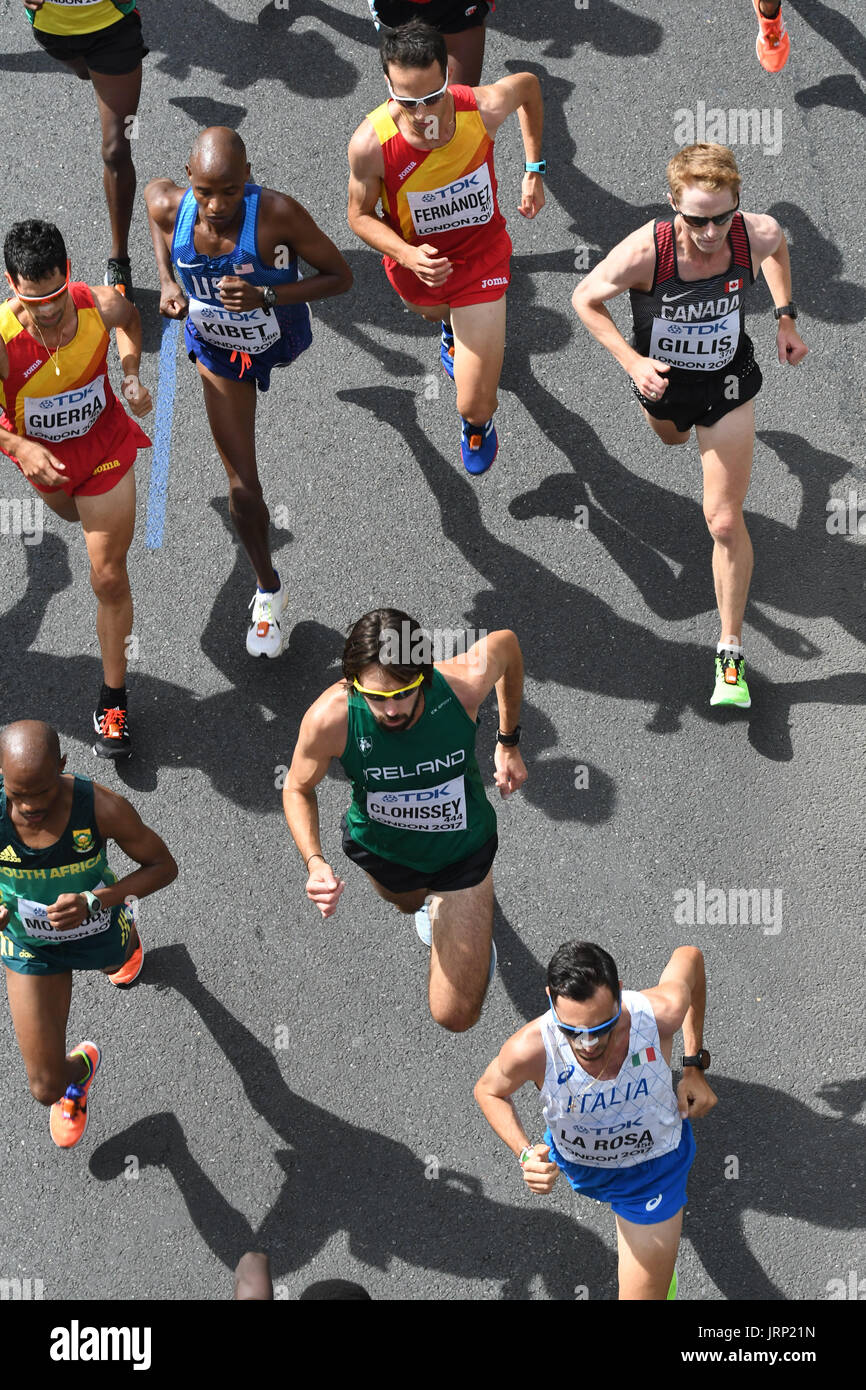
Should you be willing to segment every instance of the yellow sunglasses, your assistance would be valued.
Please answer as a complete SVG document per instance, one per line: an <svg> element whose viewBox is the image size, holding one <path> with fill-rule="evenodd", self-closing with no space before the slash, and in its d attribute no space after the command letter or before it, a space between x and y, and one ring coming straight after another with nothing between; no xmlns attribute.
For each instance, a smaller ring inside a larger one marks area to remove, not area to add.
<svg viewBox="0 0 866 1390"><path fill-rule="evenodd" d="M411 684L398 690L385 692L373 690L361 686L356 677L353 682L354 687L357 691L375 702L383 702L389 700L401 700L406 698L410 692L418 688L424 680L423 673Z"/></svg>

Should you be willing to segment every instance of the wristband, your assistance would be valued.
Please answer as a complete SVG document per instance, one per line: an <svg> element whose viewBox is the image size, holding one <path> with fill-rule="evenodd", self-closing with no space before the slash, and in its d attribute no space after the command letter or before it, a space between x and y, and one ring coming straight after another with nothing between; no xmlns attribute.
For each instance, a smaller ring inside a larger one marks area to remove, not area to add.
<svg viewBox="0 0 866 1390"><path fill-rule="evenodd" d="M511 734L504 734L499 729L497 733L497 741L504 746L511 747L515 747L519 744L521 727L519 723Z"/></svg>
<svg viewBox="0 0 866 1390"><path fill-rule="evenodd" d="M525 172L536 172L545 175L547 172L547 162L545 158L536 162L525 162Z"/></svg>
<svg viewBox="0 0 866 1390"><path fill-rule="evenodd" d="M100 901L92 891L84 891L79 895L86 900L88 911L88 919L96 918L104 909Z"/></svg>
<svg viewBox="0 0 866 1390"><path fill-rule="evenodd" d="M323 861L327 863L323 854L319 853L313 853L305 862L305 867L309 868L309 862L314 858L319 857L323 859Z"/></svg>
<svg viewBox="0 0 866 1390"><path fill-rule="evenodd" d="M532 1156L533 1145L529 1145L524 1148L519 1156L519 1162L522 1167L524 1166L528 1158Z"/></svg>

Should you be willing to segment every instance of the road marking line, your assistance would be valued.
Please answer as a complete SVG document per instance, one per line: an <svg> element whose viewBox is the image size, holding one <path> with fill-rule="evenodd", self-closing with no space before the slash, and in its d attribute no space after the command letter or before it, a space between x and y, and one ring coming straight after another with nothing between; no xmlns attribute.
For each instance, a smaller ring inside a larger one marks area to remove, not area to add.
<svg viewBox="0 0 866 1390"><path fill-rule="evenodd" d="M178 320L168 320L164 323L160 348L154 438L147 512L146 547L152 550L162 547L166 505L175 392L177 347L180 324Z"/></svg>

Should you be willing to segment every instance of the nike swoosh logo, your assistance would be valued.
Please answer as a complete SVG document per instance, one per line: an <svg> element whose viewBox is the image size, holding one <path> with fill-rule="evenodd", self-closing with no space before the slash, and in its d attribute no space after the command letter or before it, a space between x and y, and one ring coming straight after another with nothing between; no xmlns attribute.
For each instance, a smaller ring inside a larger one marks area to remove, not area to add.
<svg viewBox="0 0 866 1390"><path fill-rule="evenodd" d="M203 268L207 263L207 258L201 258L196 261L191 263L185 263L178 260L175 264L180 268L186 268L190 269L197 268Z"/></svg>
<svg viewBox="0 0 866 1390"><path fill-rule="evenodd" d="M667 303L672 302L685 297L692 292L688 291L676 295L670 296L666 294L662 294L662 302ZM179 261L178 264L182 264Z"/></svg>
<svg viewBox="0 0 866 1390"><path fill-rule="evenodd" d="M663 1199L663 1193L659 1193L655 1199L652 1199L645 1204L646 1211L653 1211L659 1206Z"/></svg>

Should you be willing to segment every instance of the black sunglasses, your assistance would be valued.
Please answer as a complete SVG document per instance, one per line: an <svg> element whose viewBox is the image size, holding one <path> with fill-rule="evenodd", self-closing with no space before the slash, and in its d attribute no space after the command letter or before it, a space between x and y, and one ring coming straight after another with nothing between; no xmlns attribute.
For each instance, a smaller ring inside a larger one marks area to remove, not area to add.
<svg viewBox="0 0 866 1390"><path fill-rule="evenodd" d="M739 196L735 207L724 214L708 217L688 215L684 213L674 205L674 211L680 215L686 224L697 229L706 227L710 223L721 228L732 219L739 207Z"/></svg>

